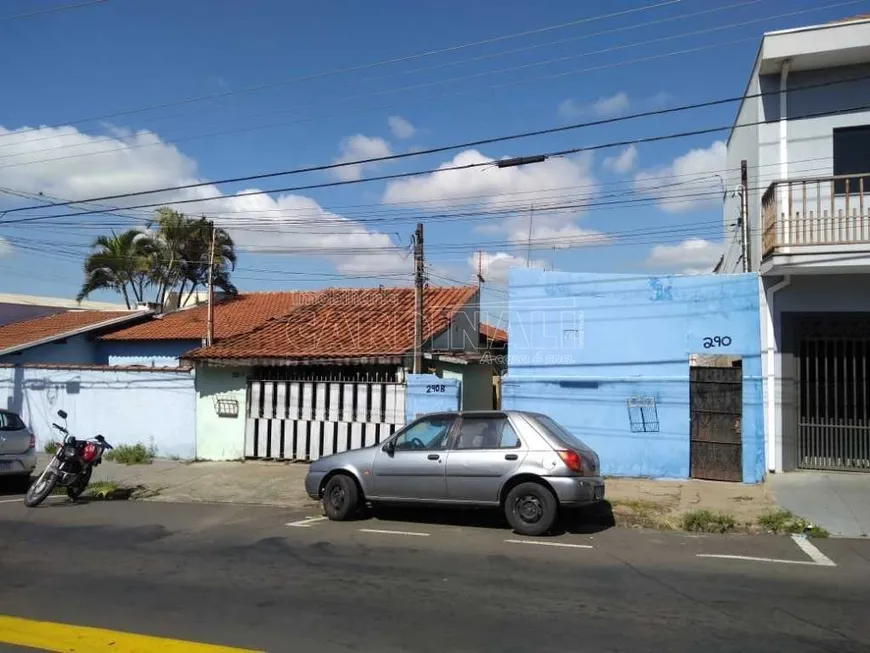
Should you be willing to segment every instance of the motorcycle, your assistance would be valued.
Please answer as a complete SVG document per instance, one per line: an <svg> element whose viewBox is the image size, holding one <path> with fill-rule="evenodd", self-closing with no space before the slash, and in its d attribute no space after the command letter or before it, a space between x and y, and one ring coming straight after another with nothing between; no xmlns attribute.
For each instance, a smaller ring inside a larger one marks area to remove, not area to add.
<svg viewBox="0 0 870 653"><path fill-rule="evenodd" d="M93 469L101 463L103 453L114 448L100 435L88 440L80 440L69 434L67 427L53 422L52 426L63 435L63 441L58 443L53 457L36 481L28 489L24 502L27 507L34 507L38 505L53 492L56 486L65 487L68 497L72 500L77 499L88 486ZM56 414L67 424L67 413L60 409Z"/></svg>

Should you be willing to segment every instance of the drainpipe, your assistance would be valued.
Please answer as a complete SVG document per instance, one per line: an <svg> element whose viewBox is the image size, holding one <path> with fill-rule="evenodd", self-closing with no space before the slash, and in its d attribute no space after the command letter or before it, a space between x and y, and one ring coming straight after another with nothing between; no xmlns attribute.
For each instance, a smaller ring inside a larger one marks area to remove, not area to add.
<svg viewBox="0 0 870 653"><path fill-rule="evenodd" d="M766 289L767 318L766 320L767 340L766 408L765 430L767 470L776 472L776 402L775 381L776 377L775 360L776 351L775 342L775 328L774 319L775 313L773 303L775 293L791 284L791 275L785 275L780 281Z"/></svg>
<svg viewBox="0 0 870 653"><path fill-rule="evenodd" d="M780 180L785 182L789 178L788 155L788 102L787 98L788 78L790 67L790 60L786 59L781 63L779 93L779 127L780 135L779 144ZM777 224L781 220L784 212L786 217L781 226L776 230L781 232L785 242L790 242L789 236L790 208L788 204L788 184L781 184L779 188L780 194L777 213Z"/></svg>

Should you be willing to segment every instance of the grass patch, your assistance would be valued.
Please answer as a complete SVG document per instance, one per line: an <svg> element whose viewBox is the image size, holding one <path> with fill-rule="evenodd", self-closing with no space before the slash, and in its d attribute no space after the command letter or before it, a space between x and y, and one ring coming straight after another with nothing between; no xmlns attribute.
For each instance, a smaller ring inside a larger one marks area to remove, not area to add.
<svg viewBox="0 0 870 653"><path fill-rule="evenodd" d="M709 510L697 510L682 514L681 525L683 530L691 532L708 533L714 533L719 534L731 532L736 528L736 521L732 515L724 513L715 513Z"/></svg>
<svg viewBox="0 0 870 653"><path fill-rule="evenodd" d="M116 493L118 491L119 487L117 483L110 480L100 481L91 483L86 490L86 493L90 496L101 499L105 499Z"/></svg>
<svg viewBox="0 0 870 653"><path fill-rule="evenodd" d="M47 454L54 455L57 450L57 443L52 441L45 443L44 452Z"/></svg>
<svg viewBox="0 0 870 653"><path fill-rule="evenodd" d="M134 445L119 445L105 454L105 459L109 461L127 465L148 464L152 462L154 456L154 452L141 443Z"/></svg>
<svg viewBox="0 0 870 653"><path fill-rule="evenodd" d="M802 518L796 516L788 510L774 510L763 514L758 519L758 525L765 531L776 534L805 534L810 537L821 538L829 537L829 533L824 528L817 526Z"/></svg>
<svg viewBox="0 0 870 653"><path fill-rule="evenodd" d="M665 516L669 510L668 506L657 502L633 499L619 500L615 499L610 502L614 513L615 519L620 525L661 530L673 530L673 523Z"/></svg>

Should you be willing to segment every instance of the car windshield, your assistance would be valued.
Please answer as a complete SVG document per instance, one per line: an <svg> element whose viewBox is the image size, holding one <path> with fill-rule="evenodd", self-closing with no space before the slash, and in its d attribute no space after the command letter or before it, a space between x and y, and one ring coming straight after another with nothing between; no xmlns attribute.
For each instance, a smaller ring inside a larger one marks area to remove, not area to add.
<svg viewBox="0 0 870 653"><path fill-rule="evenodd" d="M533 418L539 425L563 442L567 446L587 450L591 448L560 424L548 416L539 414L535 414Z"/></svg>
<svg viewBox="0 0 870 653"><path fill-rule="evenodd" d="M25 427L24 423L18 415L14 413L6 411L0 411L0 430L5 431L15 431L24 429Z"/></svg>

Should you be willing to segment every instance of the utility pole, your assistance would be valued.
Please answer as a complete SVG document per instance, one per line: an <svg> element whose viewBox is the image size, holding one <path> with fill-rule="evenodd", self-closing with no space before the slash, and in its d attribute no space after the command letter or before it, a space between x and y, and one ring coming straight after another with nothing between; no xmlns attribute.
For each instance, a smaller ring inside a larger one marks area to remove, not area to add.
<svg viewBox="0 0 870 653"><path fill-rule="evenodd" d="M482 286L484 279L482 273L482 251L478 251L478 269L477 273L478 289L478 295L479 297L482 290Z"/></svg>
<svg viewBox="0 0 870 653"><path fill-rule="evenodd" d="M741 224L741 235L743 262L743 272L747 272L751 271L751 243L749 237L748 193L748 175L747 160L741 160L741 191L740 196L741 204L740 208Z"/></svg>
<svg viewBox="0 0 870 653"><path fill-rule="evenodd" d="M211 225L209 256L208 279L207 333L206 334L206 346L212 345L214 340L214 272L215 252L216 228L212 220Z"/></svg>
<svg viewBox="0 0 870 653"><path fill-rule="evenodd" d="M423 241L423 223L418 223L415 234L414 241L415 283L415 309L413 373L419 375L422 371L423 351L423 300L425 276Z"/></svg>
<svg viewBox="0 0 870 653"><path fill-rule="evenodd" d="M527 245L527 268L530 267L531 247L533 225L534 211L534 206L530 204L529 217L529 229Z"/></svg>

